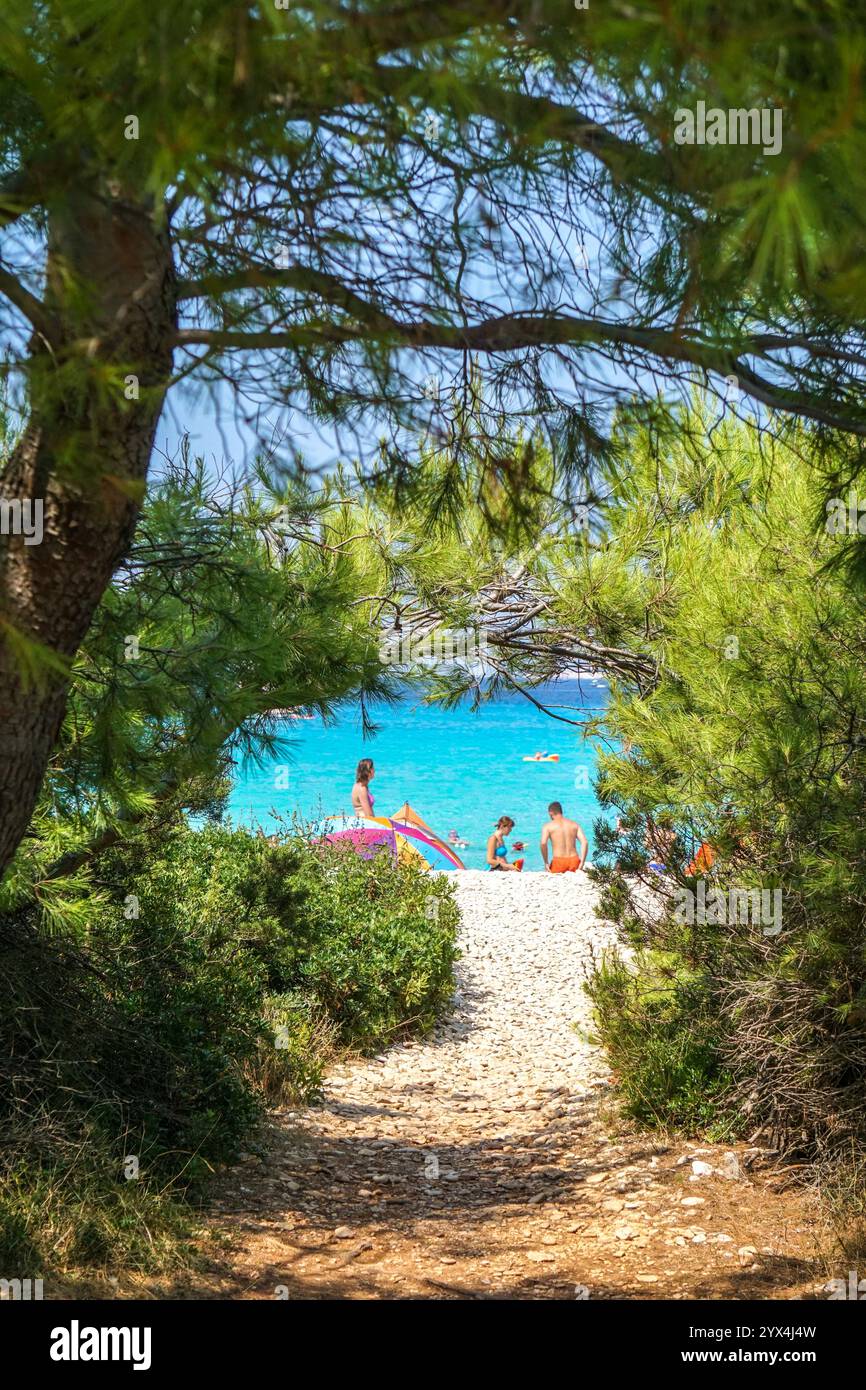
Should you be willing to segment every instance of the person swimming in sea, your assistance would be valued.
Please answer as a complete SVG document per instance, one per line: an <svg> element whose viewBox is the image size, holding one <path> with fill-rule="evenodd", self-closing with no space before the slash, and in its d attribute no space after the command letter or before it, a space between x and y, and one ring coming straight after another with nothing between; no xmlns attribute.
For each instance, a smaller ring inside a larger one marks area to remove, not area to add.
<svg viewBox="0 0 866 1390"><path fill-rule="evenodd" d="M356 779L351 792L351 802L353 810L357 816L369 819L374 818L374 799L369 790L369 784L375 775L374 762L368 758L364 758L359 761L356 771Z"/></svg>
<svg viewBox="0 0 866 1390"><path fill-rule="evenodd" d="M519 857L513 864L507 862L508 847L505 842L505 837L513 830L515 823L512 818L503 815L498 821L496 826L488 841L486 858L489 869L493 871L522 871L524 859Z"/></svg>

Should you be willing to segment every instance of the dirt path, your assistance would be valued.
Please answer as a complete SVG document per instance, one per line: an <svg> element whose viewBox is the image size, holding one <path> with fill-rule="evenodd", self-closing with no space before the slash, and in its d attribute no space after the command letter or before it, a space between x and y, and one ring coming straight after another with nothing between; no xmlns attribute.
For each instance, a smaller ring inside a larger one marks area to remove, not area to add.
<svg viewBox="0 0 866 1390"><path fill-rule="evenodd" d="M212 1222L228 1241L228 1250L188 1294L223 1297L358 1298L815 1298L823 1276L815 1259L807 1199L774 1192L772 1173L756 1174L749 1152L671 1147L627 1132L611 1120L605 1059L573 1025L589 1023L580 984L594 953L613 945L613 931L594 917L588 880L535 875L461 874L458 889L463 920L455 1011L430 1040L400 1045L380 1057L342 1065L330 1075L322 1105L276 1117L260 1156L251 1156L225 1179L211 1209Z"/></svg>

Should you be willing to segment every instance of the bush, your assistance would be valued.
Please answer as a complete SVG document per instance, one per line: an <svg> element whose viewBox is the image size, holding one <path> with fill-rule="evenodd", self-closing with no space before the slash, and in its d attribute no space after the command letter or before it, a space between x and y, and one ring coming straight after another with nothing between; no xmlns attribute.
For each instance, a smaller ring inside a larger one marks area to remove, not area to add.
<svg viewBox="0 0 866 1390"><path fill-rule="evenodd" d="M364 1051L375 1050L405 1032L427 1032L452 993L458 911L448 881L408 865L396 865L385 852L368 861L350 851L333 847L303 851L298 881L305 893L304 915L309 934L304 952L296 954L290 984L317 1001L334 1023L340 1043Z"/></svg>
<svg viewBox="0 0 866 1390"><path fill-rule="evenodd" d="M708 1006L702 982L678 971L672 959L646 952L637 954L629 969L617 958L607 956L585 987L593 1003L598 1036L618 1077L625 1113L639 1122L664 1127L711 1131L716 1138L727 1137L723 1100L731 1079L720 1063L718 1024Z"/></svg>
<svg viewBox="0 0 866 1390"><path fill-rule="evenodd" d="M95 1136L74 1162L53 1164L26 1162L15 1168L5 1167L0 1179L0 1259L5 1276L32 1278L61 1269L122 1270L128 1273L155 1273L188 1266L196 1259L190 1242L195 1230L194 1213L169 1197L158 1184L118 1180L118 1163L105 1142Z"/></svg>
<svg viewBox="0 0 866 1390"><path fill-rule="evenodd" d="M693 1101L702 1075L718 1099L718 1122L790 1160L817 1165L825 1178L866 1162L866 820L862 814L866 789L866 640L862 620L863 536L834 533L825 526L827 483L815 475L808 436L799 431L770 446L746 426L691 415L673 440L637 433L629 477L616 489L595 602L611 623L632 624L629 637L657 674L640 693L623 681L612 683L609 705L596 725L606 744L600 758L599 801L619 818L618 833L597 825L596 879L604 885L603 908L621 925L623 940L638 947L637 970L649 972L643 985L596 986L602 1034L619 1056L622 1088L646 1117L701 1116ZM695 894L699 880L726 905L718 920L680 920L684 893ZM729 892L780 894L783 916L770 920L727 907ZM658 960L670 962L669 995L661 1007L655 991ZM646 870L652 858L666 861L663 877ZM646 1029L646 1050L638 1046L637 1023Z"/></svg>
<svg viewBox="0 0 866 1390"><path fill-rule="evenodd" d="M299 1103L317 1095L326 1065L339 1049L378 1049L403 1032L428 1030L451 994L457 911L448 882L378 855L371 860L298 842L278 846L248 834L211 825L199 830L179 826L155 840L137 840L102 856L86 941L40 938L28 917L0 922L0 1124L3 1141L0 1175L0 1260L35 1273L57 1254L72 1263L105 1263L122 1250L126 1266L165 1265L184 1223L170 1197L192 1192L216 1165L234 1161L270 1103ZM132 1156L138 1165L135 1181L126 1180L123 1161Z"/></svg>
<svg viewBox="0 0 866 1390"><path fill-rule="evenodd" d="M122 995L118 958L101 959L98 947L86 950L70 940L41 938L27 920L0 920L0 1268L7 1277L35 1277L60 1266L122 1263L129 1270L163 1269L190 1258L186 1243L192 1221L166 1193L166 1163L157 1172L159 1153L138 1126L130 1128L143 1073L162 1056L157 1037L159 1020L131 1020ZM126 1180L123 1159L134 1154L140 1165L140 1178ZM175 1175L184 1165L176 1155L171 1166Z"/></svg>
<svg viewBox="0 0 866 1390"><path fill-rule="evenodd" d="M335 1026L321 1007L302 994L287 993L265 997L263 1004L265 1032L254 1059L247 1066L247 1076L272 1105L288 1105L309 1102L318 1098L327 1064L338 1052Z"/></svg>
<svg viewBox="0 0 866 1390"><path fill-rule="evenodd" d="M124 1010L134 1025L158 1018L162 1063L151 1055L136 1074L137 1120L155 1145L189 1154L191 1165L231 1160L256 1119L263 1097L308 1098L319 1088L323 1063L335 1047L374 1050L403 1032L428 1030L451 993L457 911L448 883L379 853L369 860L333 846L310 846L299 839L278 845L243 832L211 825L201 830L180 829L168 837L155 855L142 850L139 865L119 853L102 868L102 887L110 891L110 906L99 915L98 935L123 958ZM119 906L131 902L138 916L125 917Z"/></svg>

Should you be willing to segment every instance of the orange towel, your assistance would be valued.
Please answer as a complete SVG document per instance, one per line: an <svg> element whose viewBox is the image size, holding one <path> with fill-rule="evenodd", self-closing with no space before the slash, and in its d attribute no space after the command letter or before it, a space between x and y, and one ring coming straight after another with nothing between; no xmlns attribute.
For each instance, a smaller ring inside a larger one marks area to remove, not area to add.
<svg viewBox="0 0 866 1390"><path fill-rule="evenodd" d="M703 841L693 861L686 867L686 875L697 877L699 873L705 873L712 869L715 861L715 852L709 843Z"/></svg>
<svg viewBox="0 0 866 1390"><path fill-rule="evenodd" d="M579 855L564 857L553 857L550 867L551 873L563 873L577 871L580 867L581 860Z"/></svg>

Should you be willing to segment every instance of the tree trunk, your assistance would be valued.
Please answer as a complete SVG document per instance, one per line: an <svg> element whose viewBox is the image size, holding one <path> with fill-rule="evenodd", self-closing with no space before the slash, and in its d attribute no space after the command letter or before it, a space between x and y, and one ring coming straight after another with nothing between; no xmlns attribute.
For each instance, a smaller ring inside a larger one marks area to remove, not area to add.
<svg viewBox="0 0 866 1390"><path fill-rule="evenodd" d="M51 216L45 305L57 327L56 342L34 334L28 368L31 410L28 426L0 479L0 500L42 502L42 539L28 545L26 535L0 535L0 861L2 873L25 834L65 711L68 681L56 668L68 665L82 641L114 569L131 542L171 364L176 318L175 283L169 237L148 208L102 192L80 191Z"/></svg>

